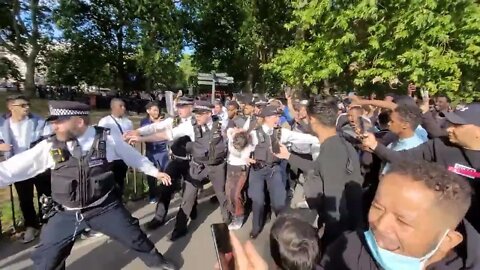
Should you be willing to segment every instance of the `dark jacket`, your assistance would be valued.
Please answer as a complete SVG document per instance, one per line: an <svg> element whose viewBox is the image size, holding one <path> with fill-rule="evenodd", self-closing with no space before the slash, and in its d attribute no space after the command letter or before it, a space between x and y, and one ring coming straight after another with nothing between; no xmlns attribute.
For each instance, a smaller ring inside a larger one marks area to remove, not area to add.
<svg viewBox="0 0 480 270"><path fill-rule="evenodd" d="M305 160L294 154L290 156L289 161L292 165L299 168L303 171L308 173L307 180L304 185L305 195L310 206L315 209L322 209L332 218L338 220L348 220L349 227L355 227L361 223L362 203L362 194L361 185L363 181L360 170L360 164L358 155L352 145L339 136L334 136L324 141L321 146L319 155L315 161Z"/></svg>
<svg viewBox="0 0 480 270"><path fill-rule="evenodd" d="M382 159L388 162L393 163L403 160L424 160L441 164L447 169L452 169L457 164L469 167L475 169L476 171L480 171L480 151L468 150L460 147L449 142L446 137L432 139L414 148L407 150L396 152L379 143L374 152L376 154ZM470 182L474 191L474 195L471 206L467 214L467 220L480 232L480 183L479 179L472 179L465 177L466 180Z"/></svg>
<svg viewBox="0 0 480 270"><path fill-rule="evenodd" d="M146 155L148 156L152 156L159 153L168 151L167 150L167 141L158 141L154 142L147 142L145 143L146 149ZM145 118L140 121L140 127L141 127L152 124L154 122L148 117Z"/></svg>
<svg viewBox="0 0 480 270"><path fill-rule="evenodd" d="M321 261L320 266L316 269L323 270L381 270L372 257L365 241L364 235L362 231L357 231L344 234L328 248ZM466 220L458 226L457 231L463 235L464 239L462 243L451 251L449 255L442 260L428 267L427 270L448 270L471 269L480 269L480 235Z"/></svg>

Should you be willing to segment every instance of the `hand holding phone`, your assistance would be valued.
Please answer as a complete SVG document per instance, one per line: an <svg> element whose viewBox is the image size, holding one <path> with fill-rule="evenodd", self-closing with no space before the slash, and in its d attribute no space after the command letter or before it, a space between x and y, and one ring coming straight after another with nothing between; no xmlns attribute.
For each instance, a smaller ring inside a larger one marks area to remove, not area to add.
<svg viewBox="0 0 480 270"><path fill-rule="evenodd" d="M268 265L255 248L251 241L247 241L243 246L233 232L228 232L228 226L225 224L212 224L212 231L218 262L215 267L215 269L226 270L268 270ZM231 250L229 251L231 252L225 253L222 252ZM227 243L229 245L223 245Z"/></svg>

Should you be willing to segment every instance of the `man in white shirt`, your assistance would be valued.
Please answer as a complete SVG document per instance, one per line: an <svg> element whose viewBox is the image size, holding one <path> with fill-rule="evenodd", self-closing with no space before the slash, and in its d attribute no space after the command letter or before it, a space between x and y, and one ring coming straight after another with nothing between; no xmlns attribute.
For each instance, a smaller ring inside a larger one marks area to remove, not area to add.
<svg viewBox="0 0 480 270"><path fill-rule="evenodd" d="M148 159L118 137L109 135L106 128L89 126L89 106L82 103L67 101L51 101L49 105L50 109L50 118L55 135L40 142L34 147L0 163L0 187L28 179L51 168L52 192L52 202L55 207L51 209L49 221L42 230L41 242L32 255L34 269L57 269L64 268L66 258L70 253L76 237L88 228L101 232L121 242L138 255L147 266L167 270L177 269L158 252L154 245L141 230L137 222L125 208L115 190L115 181L111 164L114 160L122 159L129 165L159 180L165 185L170 185L171 181L168 175L160 172Z"/></svg>
<svg viewBox="0 0 480 270"><path fill-rule="evenodd" d="M250 157L251 153L254 149L254 147L251 143L250 135L245 130L238 128L230 128L227 130L228 146L227 173L225 191L227 197L228 209L232 217L232 221L229 225L229 230L237 230L242 227L244 220L244 213L245 211L244 206L243 189L246 183L248 176L250 161Z"/></svg>
<svg viewBox="0 0 480 270"><path fill-rule="evenodd" d="M129 131L133 130L133 126L132 121L127 118L126 113L126 109L124 101L118 98L113 98L110 104L111 110L111 114L100 119L98 126L110 129L110 133L112 136L116 136L120 139L122 139L124 134ZM115 178L119 187L119 191L123 196L125 178L128 168L128 166L120 159L114 161L114 168Z"/></svg>
<svg viewBox="0 0 480 270"><path fill-rule="evenodd" d="M49 129L46 124L45 120L38 116L30 113L29 101L26 97L19 95L7 97L7 106L10 112L4 116L0 128L0 150L7 160L8 159L29 149L49 134ZM22 242L27 243L33 241L37 234L40 227L38 216L35 210L34 203L34 186L36 187L38 196L45 195L50 196L51 192L49 172L46 172L41 174L33 176L26 181L15 183L26 230L23 236Z"/></svg>

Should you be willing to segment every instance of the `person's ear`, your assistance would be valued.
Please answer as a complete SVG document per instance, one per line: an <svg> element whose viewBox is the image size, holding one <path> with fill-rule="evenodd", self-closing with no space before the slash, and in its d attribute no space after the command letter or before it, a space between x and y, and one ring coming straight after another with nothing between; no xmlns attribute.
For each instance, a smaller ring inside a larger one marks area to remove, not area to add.
<svg viewBox="0 0 480 270"><path fill-rule="evenodd" d="M451 250L460 244L463 240L463 236L460 232L451 230L447 234L441 243L438 249L441 253L446 254Z"/></svg>

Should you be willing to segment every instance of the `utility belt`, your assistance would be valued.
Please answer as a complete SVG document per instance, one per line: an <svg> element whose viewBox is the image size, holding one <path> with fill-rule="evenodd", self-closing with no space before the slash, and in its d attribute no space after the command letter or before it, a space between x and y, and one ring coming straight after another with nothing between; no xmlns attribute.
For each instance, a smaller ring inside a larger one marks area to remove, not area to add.
<svg viewBox="0 0 480 270"><path fill-rule="evenodd" d="M256 171L260 170L264 168L272 168L280 164L280 161L276 162L270 163L263 161L258 161L258 160L250 166Z"/></svg>
<svg viewBox="0 0 480 270"><path fill-rule="evenodd" d="M89 205L85 207L79 209L75 208L76 209L70 209L57 202L50 196L42 195L40 198L42 217L42 219L47 220L52 217L57 213L62 212L75 212L83 214L92 210L109 204L117 200L112 190L105 195L101 198Z"/></svg>
<svg viewBox="0 0 480 270"><path fill-rule="evenodd" d="M217 158L213 164L209 164L209 160L208 158L204 160L192 157L191 160L192 163L197 166L204 166L202 167L211 166L216 166L222 164L227 159L223 158Z"/></svg>
<svg viewBox="0 0 480 270"><path fill-rule="evenodd" d="M237 171L235 172L242 171L247 171L249 167L250 166L244 165L233 165L227 164L227 171Z"/></svg>

